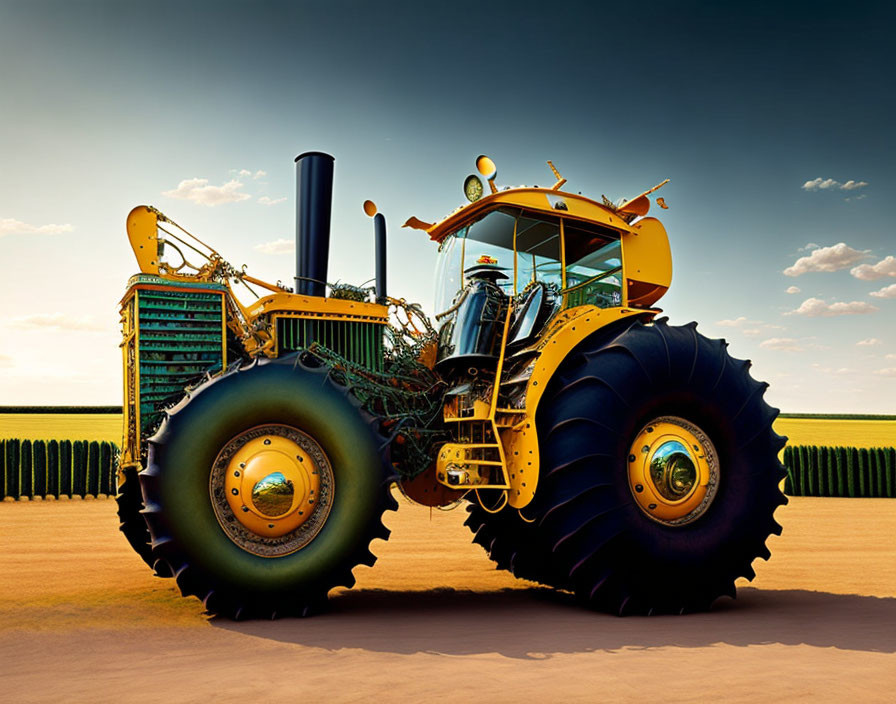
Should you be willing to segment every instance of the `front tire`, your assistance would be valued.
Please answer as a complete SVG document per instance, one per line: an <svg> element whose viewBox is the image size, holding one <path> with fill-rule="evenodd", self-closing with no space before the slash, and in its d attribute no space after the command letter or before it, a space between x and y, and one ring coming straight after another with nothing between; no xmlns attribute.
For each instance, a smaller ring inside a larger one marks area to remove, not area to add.
<svg viewBox="0 0 896 704"><path fill-rule="evenodd" d="M144 508L142 494L137 476L136 468L130 467L124 470L124 480L119 484L116 498L117 512L120 522L119 528L132 548L143 561L155 571L157 576L164 577L172 576L168 571L167 565L157 562L152 555L150 535L144 519L141 513Z"/></svg>
<svg viewBox="0 0 896 704"><path fill-rule="evenodd" d="M321 606L332 587L354 585L351 570L358 564L373 565L375 558L368 546L373 538L387 539L389 532L381 522L383 511L397 507L389 489L392 478L383 440L376 431L377 422L360 409L348 390L332 381L326 369L305 367L293 356L233 371L211 380L191 393L167 418L150 442L148 467L139 474L145 506L143 512L152 540L152 558L168 564L184 596L197 595L210 613L239 618L305 615Z"/></svg>

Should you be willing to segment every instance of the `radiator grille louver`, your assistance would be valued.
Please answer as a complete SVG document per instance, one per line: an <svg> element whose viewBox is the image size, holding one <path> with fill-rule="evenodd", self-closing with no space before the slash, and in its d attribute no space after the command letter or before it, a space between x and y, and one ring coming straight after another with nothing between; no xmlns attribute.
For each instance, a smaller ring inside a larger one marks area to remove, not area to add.
<svg viewBox="0 0 896 704"><path fill-rule="evenodd" d="M309 347L315 342L335 352L349 361L375 371L381 371L383 364L383 325L378 323L347 321L337 321L325 319L290 317L277 317L278 355Z"/></svg>
<svg viewBox="0 0 896 704"><path fill-rule="evenodd" d="M138 337L140 425L142 433L153 427L160 420L161 407L177 399L183 392L184 387L206 373L220 371L223 363L223 318L222 293L201 291L138 289Z"/></svg>

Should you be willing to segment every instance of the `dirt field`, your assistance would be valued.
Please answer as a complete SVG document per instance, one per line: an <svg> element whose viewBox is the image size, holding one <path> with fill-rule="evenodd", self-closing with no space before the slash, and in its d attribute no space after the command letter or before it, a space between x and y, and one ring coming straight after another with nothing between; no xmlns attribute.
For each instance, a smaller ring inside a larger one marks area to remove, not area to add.
<svg viewBox="0 0 896 704"><path fill-rule="evenodd" d="M152 577L118 532L113 500L0 503L0 676L4 701L267 702L306 699L331 702L464 700L497 702L690 701L892 701L896 666L896 502L884 499L796 499L777 513L785 535L771 539L772 561L757 564L753 586L741 586L738 600L722 599L710 613L681 617L619 618L579 610L565 597L532 587L494 569L462 525L464 511L436 512L406 504L386 518L394 533L387 544L376 540L377 566L356 568L357 588L333 594L331 612L310 619L236 623L203 617L198 601L179 598L171 581Z"/></svg>

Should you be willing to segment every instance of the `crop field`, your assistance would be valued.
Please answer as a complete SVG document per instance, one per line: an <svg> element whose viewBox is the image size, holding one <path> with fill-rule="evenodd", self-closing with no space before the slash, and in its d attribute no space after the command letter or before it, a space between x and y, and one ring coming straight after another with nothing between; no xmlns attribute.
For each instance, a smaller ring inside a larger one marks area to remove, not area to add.
<svg viewBox="0 0 896 704"><path fill-rule="evenodd" d="M121 443L121 414L18 414L0 414L0 438L16 438L34 440L94 440ZM836 445L860 447L896 447L896 420L862 420L827 418L779 418L774 426L777 433L788 436L790 445Z"/></svg>
<svg viewBox="0 0 896 704"><path fill-rule="evenodd" d="M99 414L81 413L63 414L37 413L7 414L0 414L0 438L17 438L25 440L83 440L120 443L122 431L122 416L118 414Z"/></svg>
<svg viewBox="0 0 896 704"><path fill-rule="evenodd" d="M865 420L814 418L779 418L774 425L775 432L788 437L788 445L849 446L864 448L896 446L896 420Z"/></svg>

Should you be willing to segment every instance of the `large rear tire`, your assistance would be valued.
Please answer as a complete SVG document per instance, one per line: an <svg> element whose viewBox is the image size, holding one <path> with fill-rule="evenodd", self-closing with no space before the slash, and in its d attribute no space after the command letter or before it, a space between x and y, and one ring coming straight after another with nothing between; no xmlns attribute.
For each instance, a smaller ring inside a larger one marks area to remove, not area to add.
<svg viewBox="0 0 896 704"><path fill-rule="evenodd" d="M787 502L778 486L785 473L776 455L786 441L771 429L777 413L761 399L767 385L751 379L748 363L728 356L725 341L708 339L696 333L696 323L675 328L660 320L650 324L637 323L617 336L584 343L560 366L540 404L537 419L541 456L539 487L534 501L519 516L489 516L474 506L467 524L488 540L491 556L519 576L569 589L590 606L621 614L706 610L719 595L735 596L735 579L755 576L750 563L757 557L768 558L767 537L782 530L773 517L776 507ZM680 486L661 478L669 448L685 448L673 458L689 454L692 461L678 478Z"/></svg>
<svg viewBox="0 0 896 704"><path fill-rule="evenodd" d="M304 366L295 355L229 372L194 390L171 412L150 442L147 468L139 475L145 507L142 513L150 530L152 558L168 564L184 596L197 595L210 613L236 618L270 618L286 615L305 615L322 606L330 588L354 585L352 570L358 564L373 565L375 558L368 545L375 538L388 539L389 532L381 522L383 511L397 508L390 492L391 476L387 444L378 434L376 420L362 411L348 389L333 382L325 368Z"/></svg>

